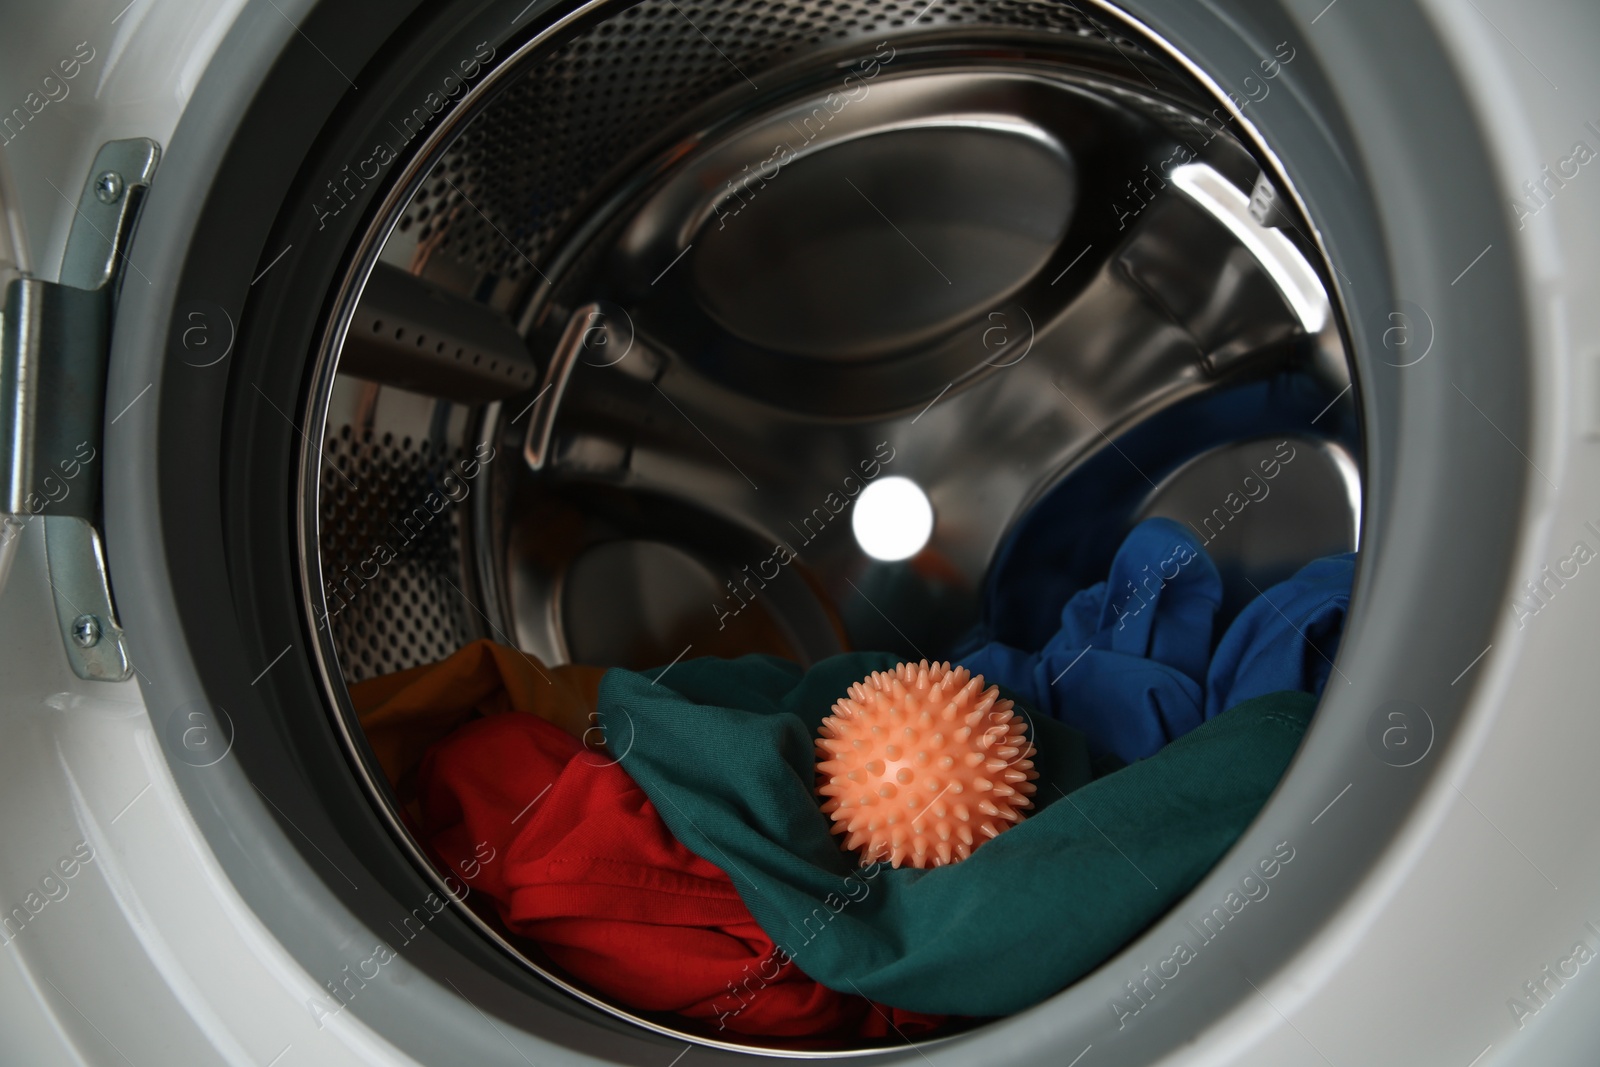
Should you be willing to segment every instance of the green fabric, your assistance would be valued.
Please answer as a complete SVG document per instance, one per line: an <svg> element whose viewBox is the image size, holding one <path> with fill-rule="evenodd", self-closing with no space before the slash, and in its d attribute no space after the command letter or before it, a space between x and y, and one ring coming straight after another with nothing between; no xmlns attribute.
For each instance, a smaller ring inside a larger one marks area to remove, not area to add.
<svg viewBox="0 0 1600 1067"><path fill-rule="evenodd" d="M850 652L806 669L769 656L686 661L650 676L621 670L608 671L600 686L600 712L608 740L678 840L728 873L758 923L806 974L830 988L916 1011L982 1016L1010 1013L1033 1005L1095 967L1192 888L1252 820L1286 768L1310 719L1315 699L1304 693L1276 693L1234 707L1142 761L1094 780L1082 736L1050 718L1031 715L1041 777L1031 816L955 865L923 871L881 865L856 871L856 857L842 852L814 793L814 737L821 720L850 684L897 661L888 654Z"/></svg>

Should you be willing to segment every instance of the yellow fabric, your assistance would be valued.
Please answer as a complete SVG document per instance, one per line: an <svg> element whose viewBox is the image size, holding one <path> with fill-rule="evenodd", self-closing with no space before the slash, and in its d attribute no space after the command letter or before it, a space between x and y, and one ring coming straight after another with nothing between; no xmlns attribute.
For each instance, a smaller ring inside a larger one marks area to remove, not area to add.
<svg viewBox="0 0 1600 1067"><path fill-rule="evenodd" d="M427 749L470 718L516 711L534 714L598 750L603 744L596 714L598 686L606 668L569 665L550 667L515 649L482 639L463 648L445 660L359 683L350 688L351 700L379 764L404 805L412 799L412 776Z"/></svg>

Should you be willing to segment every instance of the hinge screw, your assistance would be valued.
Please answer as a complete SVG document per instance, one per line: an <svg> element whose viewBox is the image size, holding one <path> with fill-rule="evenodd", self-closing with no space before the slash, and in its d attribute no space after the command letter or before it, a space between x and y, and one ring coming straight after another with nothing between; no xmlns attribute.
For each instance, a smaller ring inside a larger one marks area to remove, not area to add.
<svg viewBox="0 0 1600 1067"><path fill-rule="evenodd" d="M114 204L121 198L124 186L122 177L118 172L109 170L97 176L94 188L97 199L106 204Z"/></svg>
<svg viewBox="0 0 1600 1067"><path fill-rule="evenodd" d="M101 636L101 624L96 616L89 614L77 616L72 625L71 631L74 642L80 647L86 649L92 648L99 643Z"/></svg>

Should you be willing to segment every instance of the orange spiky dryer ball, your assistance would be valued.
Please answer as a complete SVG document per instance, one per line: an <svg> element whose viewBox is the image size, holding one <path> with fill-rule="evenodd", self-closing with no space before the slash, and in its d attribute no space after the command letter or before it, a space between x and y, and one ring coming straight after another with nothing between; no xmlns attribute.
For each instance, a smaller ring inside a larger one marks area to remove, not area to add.
<svg viewBox="0 0 1600 1067"><path fill-rule="evenodd" d="M822 722L816 742L818 785L834 834L848 834L843 847L859 850L862 864L888 860L895 868L940 866L969 858L972 850L1021 820L1039 777L1030 757L1036 752L1010 702L965 668L923 661L919 664L901 663L891 671L877 671L852 686Z"/></svg>

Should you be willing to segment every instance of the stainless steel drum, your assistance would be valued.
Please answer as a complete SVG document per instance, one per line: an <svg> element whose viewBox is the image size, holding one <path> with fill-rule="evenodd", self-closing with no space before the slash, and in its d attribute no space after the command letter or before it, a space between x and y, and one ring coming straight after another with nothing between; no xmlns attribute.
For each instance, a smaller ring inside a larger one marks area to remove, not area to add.
<svg viewBox="0 0 1600 1067"><path fill-rule="evenodd" d="M850 647L941 659L982 617L985 574L1029 557L1017 519L1036 506L1084 585L1101 577L1122 532L1149 514L1190 523L1218 559L1233 607L1313 557L1354 548L1360 522L1362 441L1341 319L1320 247L1276 165L1242 133L1237 108L1126 28L1089 18L1074 4L993 0L886 2L593 3L508 54L478 57L488 73L433 127L354 247L317 363L301 477L302 564L325 682L373 800L421 867L429 862L400 819L349 710L346 684L437 660L478 637L510 643L546 661L642 668L689 656L771 650L806 663ZM680 1020L641 1017L580 988L483 912L472 921L518 959L579 996L644 1025L719 1044ZM362 176L358 165L329 181L329 212ZM1294 58L1291 49L1261 62L1263 83ZM917 505L932 510L930 529L905 529Z"/></svg>

